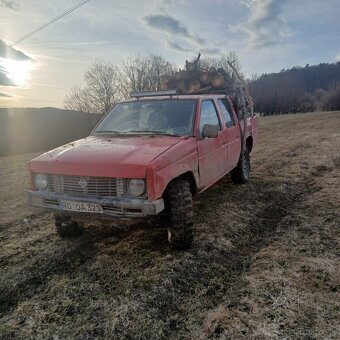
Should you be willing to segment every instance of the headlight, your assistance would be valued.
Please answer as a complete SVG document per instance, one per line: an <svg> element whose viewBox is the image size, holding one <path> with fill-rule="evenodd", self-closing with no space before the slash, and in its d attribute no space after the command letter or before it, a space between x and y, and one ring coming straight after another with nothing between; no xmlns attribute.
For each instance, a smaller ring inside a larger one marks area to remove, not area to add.
<svg viewBox="0 0 340 340"><path fill-rule="evenodd" d="M36 188L40 190L45 190L47 187L48 186L47 177L45 174L36 174L34 179Z"/></svg>
<svg viewBox="0 0 340 340"><path fill-rule="evenodd" d="M142 179L129 179L127 182L127 188L129 193L133 196L140 196L144 193L145 187L145 181Z"/></svg>

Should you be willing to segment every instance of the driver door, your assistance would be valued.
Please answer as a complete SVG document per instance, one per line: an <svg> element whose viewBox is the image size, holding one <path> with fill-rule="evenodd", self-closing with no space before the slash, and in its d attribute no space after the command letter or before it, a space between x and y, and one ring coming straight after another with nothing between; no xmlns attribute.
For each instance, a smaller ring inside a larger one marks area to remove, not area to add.
<svg viewBox="0 0 340 340"><path fill-rule="evenodd" d="M204 187L210 185L223 176L226 170L226 140L222 130L222 125L213 100L203 100L201 104L199 126L199 139L197 143L198 147L199 166L200 186ZM203 129L205 124L217 125L219 131L218 136L214 138L202 138Z"/></svg>

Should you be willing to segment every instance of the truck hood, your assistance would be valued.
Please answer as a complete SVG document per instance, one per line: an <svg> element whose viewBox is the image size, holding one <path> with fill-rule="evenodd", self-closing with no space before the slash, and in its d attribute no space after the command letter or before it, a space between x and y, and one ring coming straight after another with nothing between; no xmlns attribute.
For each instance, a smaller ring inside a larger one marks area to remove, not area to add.
<svg viewBox="0 0 340 340"><path fill-rule="evenodd" d="M146 178L146 166L163 153L187 137L161 136L148 135L146 136L133 136L115 137L91 136L65 145L43 154L32 160L29 164L30 171L37 173L45 173L86 176L92 176L136 178Z"/></svg>

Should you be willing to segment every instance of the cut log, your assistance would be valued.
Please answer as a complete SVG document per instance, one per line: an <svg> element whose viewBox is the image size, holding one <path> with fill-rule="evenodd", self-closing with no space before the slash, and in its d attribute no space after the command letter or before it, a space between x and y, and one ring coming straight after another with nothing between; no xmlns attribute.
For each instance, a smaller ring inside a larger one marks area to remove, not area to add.
<svg viewBox="0 0 340 340"><path fill-rule="evenodd" d="M187 71L183 73L183 77L182 79L188 84L192 81L196 79L199 79L199 72L198 70L194 70L192 71Z"/></svg>
<svg viewBox="0 0 340 340"><path fill-rule="evenodd" d="M206 86L208 87L200 88L199 91L200 93L204 93L208 92L214 88L211 86Z"/></svg>
<svg viewBox="0 0 340 340"><path fill-rule="evenodd" d="M250 112L252 108L252 100L243 81L236 71L232 64L228 63L233 73L231 74L225 68L210 67L209 70L201 68L199 64L200 55L198 55L197 59L190 62L186 61L186 68L181 70L180 68L177 72L172 71L172 74L167 74L161 78L160 87L159 85L160 90L178 89L178 93L185 94L201 93L220 92L222 91L230 93L230 95L235 96L236 90L241 87L244 91L243 95L246 97L246 107Z"/></svg>
<svg viewBox="0 0 340 340"><path fill-rule="evenodd" d="M209 72L202 72L200 75L199 79L200 81L203 85L206 85L210 84L211 80L212 80L213 74Z"/></svg>
<svg viewBox="0 0 340 340"><path fill-rule="evenodd" d="M188 89L188 93L194 93L198 91L201 87L200 81L196 79L192 80L189 84Z"/></svg>
<svg viewBox="0 0 340 340"><path fill-rule="evenodd" d="M218 73L219 73L223 76L225 81L225 85L230 88L234 88L234 83L232 78L226 70L222 68L218 68Z"/></svg>
<svg viewBox="0 0 340 340"><path fill-rule="evenodd" d="M176 72L174 76L176 80L182 80L184 77L184 72L180 71L181 72Z"/></svg>
<svg viewBox="0 0 340 340"><path fill-rule="evenodd" d="M188 91L185 83L183 80L181 80L177 82L176 87L178 89L179 93L185 94Z"/></svg>
<svg viewBox="0 0 340 340"><path fill-rule="evenodd" d="M222 87L225 83L224 77L220 74L218 74L214 76L211 82L211 85L215 88Z"/></svg>

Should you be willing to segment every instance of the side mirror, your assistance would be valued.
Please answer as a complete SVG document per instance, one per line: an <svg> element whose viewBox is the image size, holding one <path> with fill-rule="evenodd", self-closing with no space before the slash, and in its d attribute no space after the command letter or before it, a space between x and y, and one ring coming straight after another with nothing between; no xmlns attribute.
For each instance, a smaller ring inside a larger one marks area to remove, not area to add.
<svg viewBox="0 0 340 340"><path fill-rule="evenodd" d="M216 138L218 135L219 130L218 126L209 124L205 124L202 131L202 138Z"/></svg>

